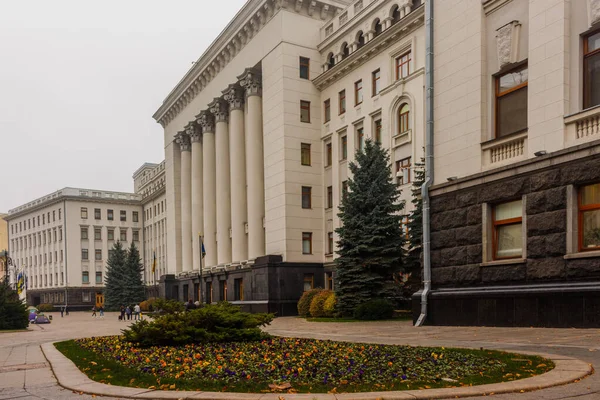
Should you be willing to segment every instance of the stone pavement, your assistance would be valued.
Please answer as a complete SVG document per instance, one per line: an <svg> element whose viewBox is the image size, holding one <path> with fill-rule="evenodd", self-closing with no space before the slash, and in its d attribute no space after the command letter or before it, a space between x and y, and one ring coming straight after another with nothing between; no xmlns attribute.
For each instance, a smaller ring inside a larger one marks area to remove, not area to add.
<svg viewBox="0 0 600 400"><path fill-rule="evenodd" d="M300 318L277 318L267 330L276 335L377 343L479 348L504 349L538 352L574 357L595 365L600 365L600 330L524 328L423 327L414 329L408 321L392 322L338 323L309 323ZM117 321L117 313L108 313L104 319L91 317L91 313L74 313L61 319L60 314L54 312L52 324L31 327L27 332L0 333L0 399L92 399L90 395L76 393L59 386L40 348L41 344L74 338L117 334L129 323ZM587 400L600 399L600 377L592 375L579 382L532 392L503 394L493 396L499 399L529 400L534 399L548 400L569 399ZM215 398L231 398L226 394L218 394ZM119 397L103 397L103 399L115 399Z"/></svg>

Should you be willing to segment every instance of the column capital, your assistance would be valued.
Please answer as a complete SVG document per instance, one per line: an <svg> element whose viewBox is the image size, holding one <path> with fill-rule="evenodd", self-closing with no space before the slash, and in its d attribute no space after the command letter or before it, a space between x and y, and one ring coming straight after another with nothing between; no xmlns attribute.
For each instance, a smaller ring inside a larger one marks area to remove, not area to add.
<svg viewBox="0 0 600 400"><path fill-rule="evenodd" d="M185 151L191 151L191 144L189 135L184 131L179 131L175 136L175 140L179 145L180 151L184 152Z"/></svg>
<svg viewBox="0 0 600 400"><path fill-rule="evenodd" d="M239 84L230 84L227 89L222 92L224 95L224 100L228 102L229 104L230 111L237 110L244 110L244 91Z"/></svg>
<svg viewBox="0 0 600 400"><path fill-rule="evenodd" d="M245 89L247 97L252 96L262 96L262 78L261 73L257 69L251 68L247 68L242 75L238 76L239 84Z"/></svg>
<svg viewBox="0 0 600 400"><path fill-rule="evenodd" d="M222 98L215 98L208 106L211 112L214 116L216 122L227 122L228 114L228 103Z"/></svg>
<svg viewBox="0 0 600 400"><path fill-rule="evenodd" d="M190 121L184 128L186 133L189 137L192 143L201 141L202 134L201 127L195 122L197 121Z"/></svg>
<svg viewBox="0 0 600 400"><path fill-rule="evenodd" d="M209 110L202 110L196 117L196 123L201 126L204 133L214 133L214 117L210 112Z"/></svg>

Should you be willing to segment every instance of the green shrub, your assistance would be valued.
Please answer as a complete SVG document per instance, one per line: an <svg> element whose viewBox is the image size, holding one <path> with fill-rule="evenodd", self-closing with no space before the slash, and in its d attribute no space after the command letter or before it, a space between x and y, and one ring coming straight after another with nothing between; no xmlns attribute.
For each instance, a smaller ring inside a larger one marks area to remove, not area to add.
<svg viewBox="0 0 600 400"><path fill-rule="evenodd" d="M334 317L335 313L336 299L335 293L331 292L325 301L323 307L323 311L325 315L325 317Z"/></svg>
<svg viewBox="0 0 600 400"><path fill-rule="evenodd" d="M271 314L253 314L242 312L239 307L226 302L222 302L215 305L207 305L201 308L185 312L164 314L152 320L140 320L129 328L123 331L124 339L129 342L136 343L143 347L158 345L181 345L191 343L226 342L238 342L259 341L269 336L259 328L270 323L275 316Z"/></svg>
<svg viewBox="0 0 600 400"><path fill-rule="evenodd" d="M40 312L50 312L54 311L54 306L51 304L41 303L43 304L39 304L37 307Z"/></svg>
<svg viewBox="0 0 600 400"><path fill-rule="evenodd" d="M330 290L323 290L314 296L311 301L309 310L312 317L326 317L324 310L324 304L327 299L332 293Z"/></svg>
<svg viewBox="0 0 600 400"><path fill-rule="evenodd" d="M185 305L178 301L174 300L170 300L159 298L153 303L153 307L154 311L158 311L160 315L167 314L173 314L183 312L185 309Z"/></svg>
<svg viewBox="0 0 600 400"><path fill-rule="evenodd" d="M313 297L323 290L319 288L318 288L307 291L305 291L298 302L297 309L298 307L298 314L302 317L306 317L310 316L310 307Z"/></svg>
<svg viewBox="0 0 600 400"><path fill-rule="evenodd" d="M16 291L12 290L8 284L3 282L4 283L0 283L0 330L24 329L28 327L29 323L28 318L28 312L25 304L20 300Z"/></svg>
<svg viewBox="0 0 600 400"><path fill-rule="evenodd" d="M153 297L152 297L148 299L144 301L143 301L139 304L141 311L147 312L150 311L150 306L152 306L154 311L155 305L155 303L157 299Z"/></svg>
<svg viewBox="0 0 600 400"><path fill-rule="evenodd" d="M369 301L358 306L354 311L354 318L361 320L377 320L388 319L392 318L394 309L393 305L389 301L385 299L374 299Z"/></svg>

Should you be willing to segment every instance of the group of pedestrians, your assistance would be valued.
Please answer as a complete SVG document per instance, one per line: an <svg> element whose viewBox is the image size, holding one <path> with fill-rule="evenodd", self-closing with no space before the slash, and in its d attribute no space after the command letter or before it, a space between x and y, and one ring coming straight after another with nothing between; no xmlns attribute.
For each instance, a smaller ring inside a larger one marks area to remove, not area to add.
<svg viewBox="0 0 600 400"><path fill-rule="evenodd" d="M131 305L126 306L122 305L120 308L120 318L118 318L122 321L129 320L141 320L142 318L141 308L140 308L139 304L134 305L136 306L129 306Z"/></svg>
<svg viewBox="0 0 600 400"><path fill-rule="evenodd" d="M65 305L66 306L62 306L60 309L61 318L64 317L64 314L69 315L69 311L67 306Z"/></svg>
<svg viewBox="0 0 600 400"><path fill-rule="evenodd" d="M97 312L99 312L99 317L104 318L104 310L103 306L99 306L99 307L94 306L92 309L92 317L96 317L97 316Z"/></svg>

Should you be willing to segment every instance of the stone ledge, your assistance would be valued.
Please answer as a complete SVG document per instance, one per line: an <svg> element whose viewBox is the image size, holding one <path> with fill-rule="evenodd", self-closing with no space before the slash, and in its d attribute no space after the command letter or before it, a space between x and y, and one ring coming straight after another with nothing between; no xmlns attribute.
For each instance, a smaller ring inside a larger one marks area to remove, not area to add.
<svg viewBox="0 0 600 400"><path fill-rule="evenodd" d="M589 251L587 252L581 252L566 254L563 259L574 259L593 258L600 257L600 251Z"/></svg>
<svg viewBox="0 0 600 400"><path fill-rule="evenodd" d="M484 267L493 266L511 265L518 264L525 264L527 260L523 258L519 258L517 259L509 259L501 260L489 261L481 263L480 266Z"/></svg>
<svg viewBox="0 0 600 400"><path fill-rule="evenodd" d="M348 400L352 399L361 400L375 400L379 398L384 398L401 400L420 399L437 399L486 395L492 393L496 394L535 390L567 384L590 375L593 371L592 366L584 361L569 357L543 353L509 350L502 350L507 352L541 356L552 360L555 364L555 368L547 373L529 378L514 381L467 387L420 390L335 394L285 394L285 399L292 400L316 399L321 400ZM91 380L83 373L68 359L54 347L54 343L44 343L41 348L60 386L70 390L104 396L115 396L136 399L191 399L218 400L222 399L241 400L278 400L280 395L275 393L261 394L178 391L165 391L115 386L99 383Z"/></svg>

